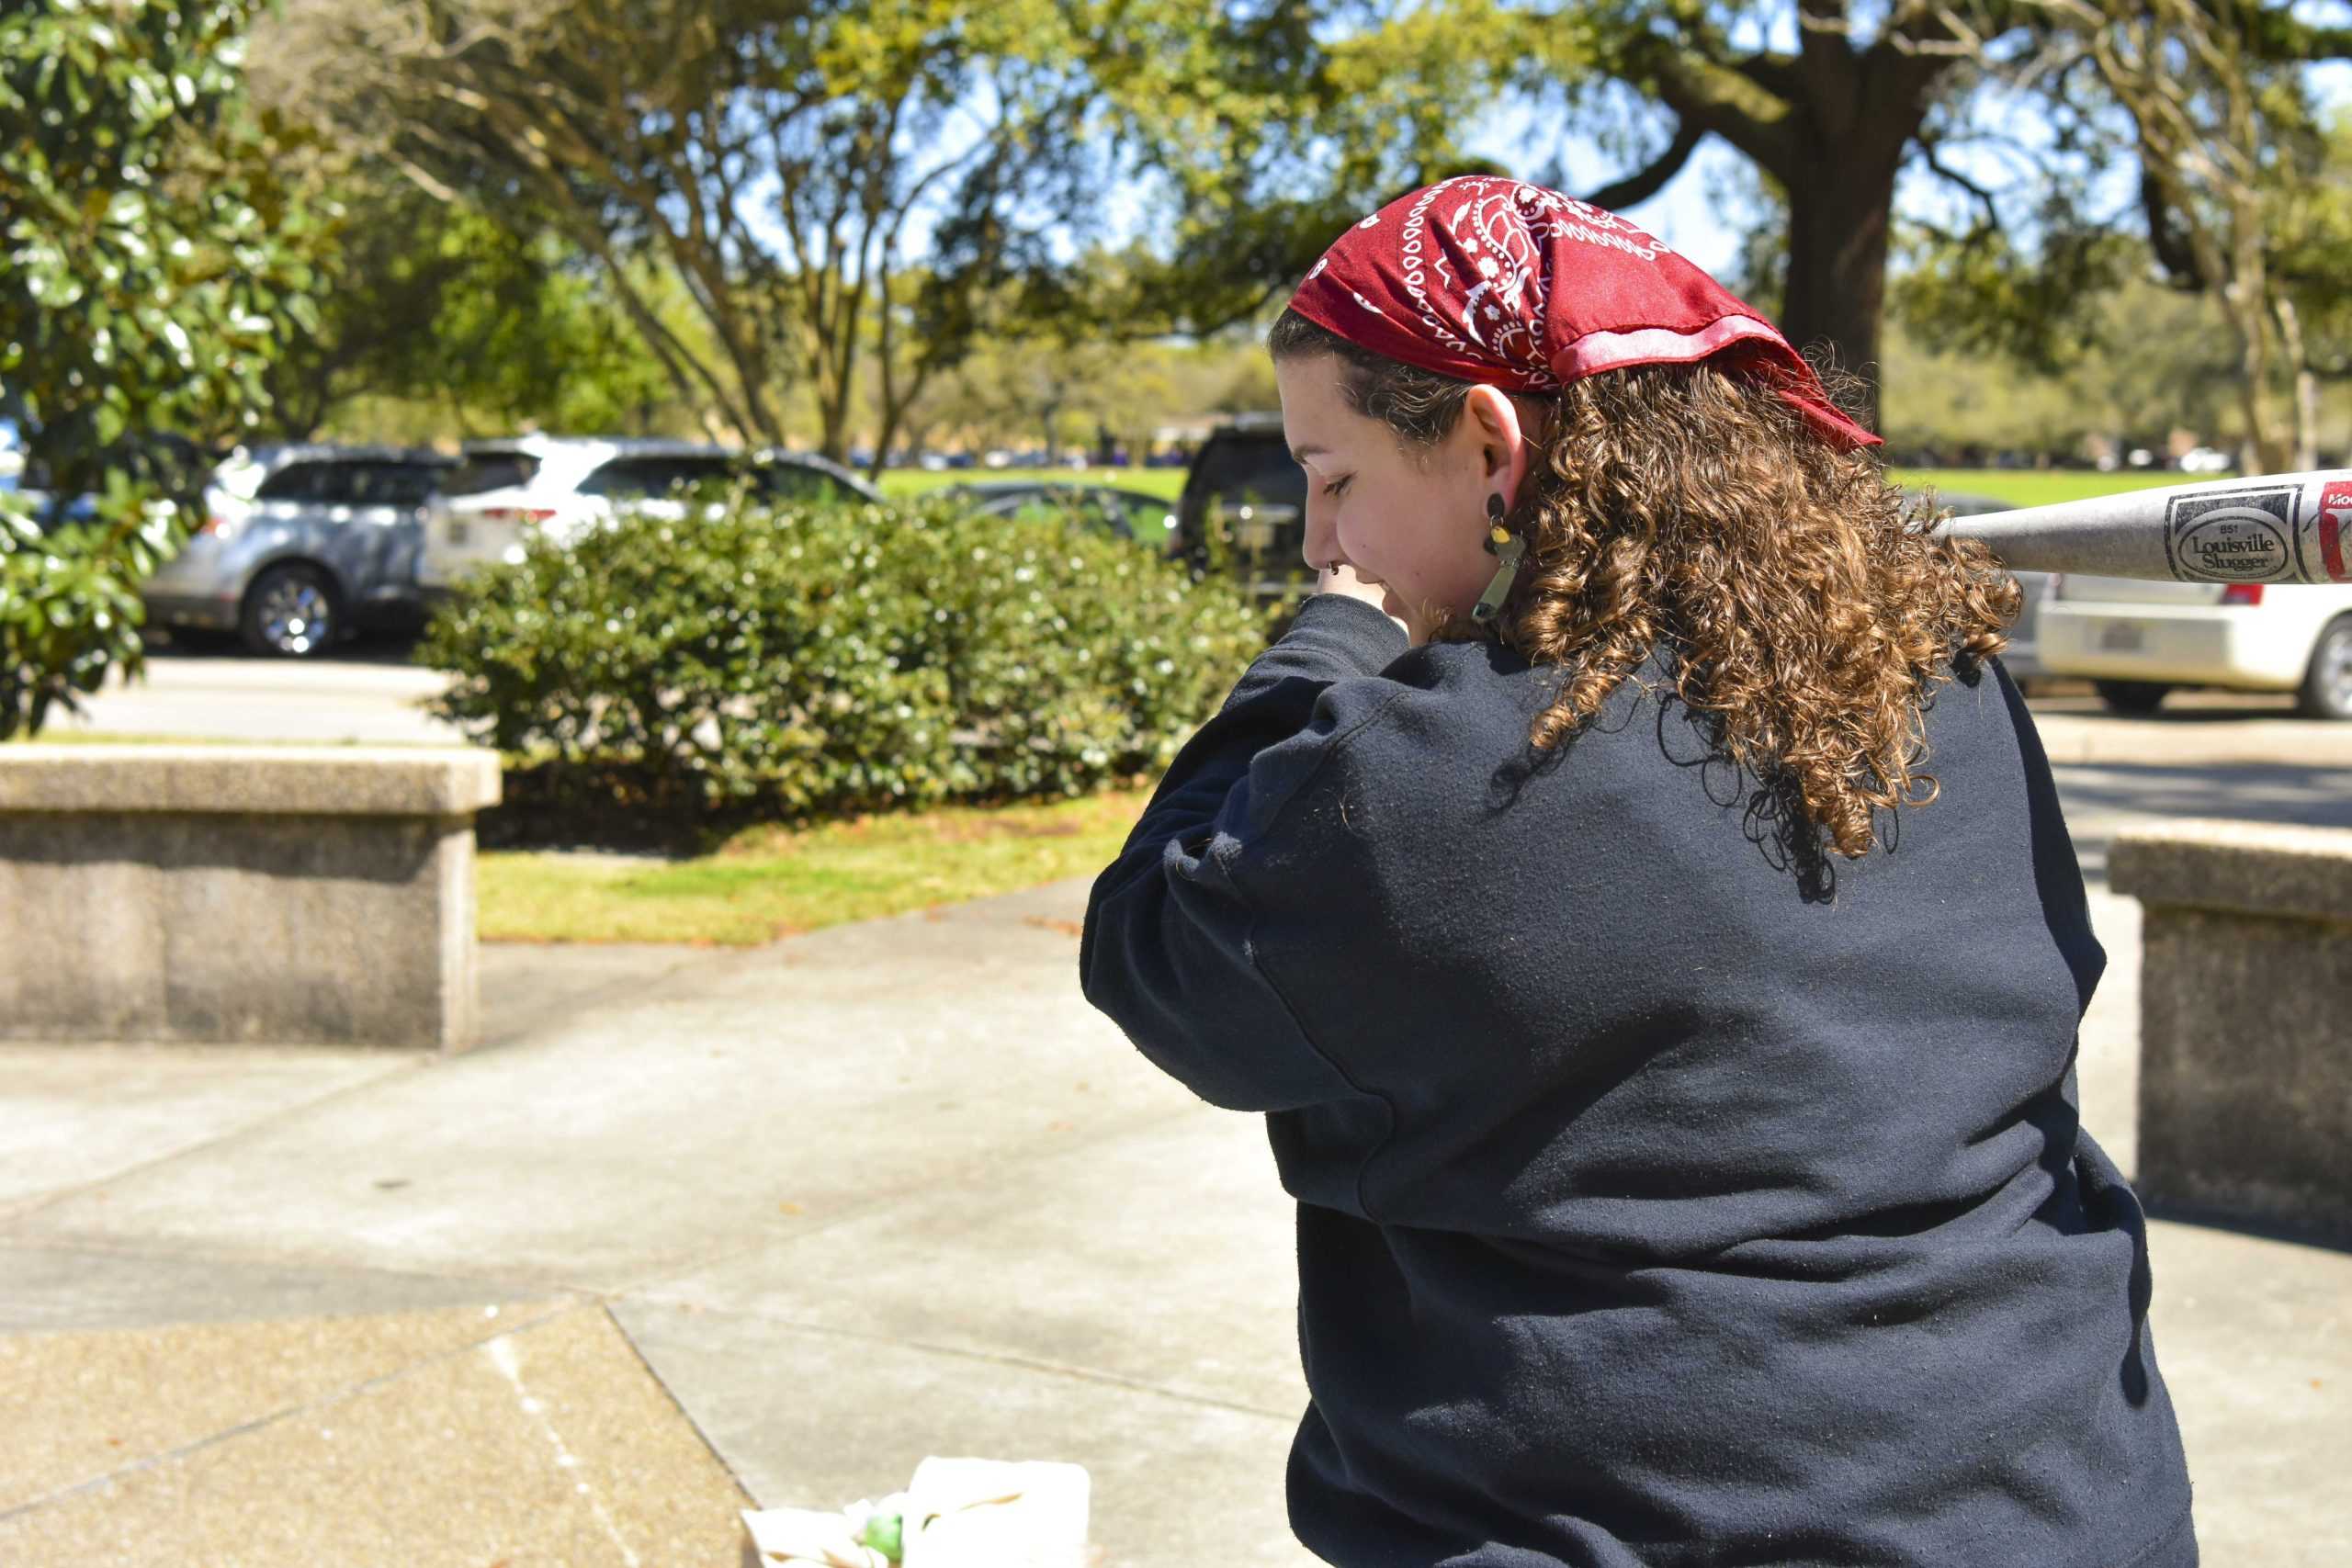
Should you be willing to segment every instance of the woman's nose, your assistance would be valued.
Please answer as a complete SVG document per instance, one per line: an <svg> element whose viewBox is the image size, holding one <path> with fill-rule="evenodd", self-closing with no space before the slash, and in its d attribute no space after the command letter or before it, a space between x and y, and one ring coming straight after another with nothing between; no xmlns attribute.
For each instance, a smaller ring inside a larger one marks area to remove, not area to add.
<svg viewBox="0 0 2352 1568"><path fill-rule="evenodd" d="M1305 525L1302 531L1302 554L1307 568L1317 570L1337 558L1336 532L1329 509L1320 505L1311 489L1304 507Z"/></svg>

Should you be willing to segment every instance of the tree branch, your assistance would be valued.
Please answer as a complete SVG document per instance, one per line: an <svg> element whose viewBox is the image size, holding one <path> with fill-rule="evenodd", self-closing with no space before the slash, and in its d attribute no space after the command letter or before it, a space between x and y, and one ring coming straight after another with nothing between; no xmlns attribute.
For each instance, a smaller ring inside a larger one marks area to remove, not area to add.
<svg viewBox="0 0 2352 1568"><path fill-rule="evenodd" d="M1973 180L1945 165L1940 160L1938 144L1925 136L1915 138L1926 167L1940 177L1968 193L1981 207L1985 227L1999 227L1999 213L1994 196Z"/></svg>
<svg viewBox="0 0 2352 1568"><path fill-rule="evenodd" d="M1650 82L1657 96L1678 115L1681 126L1717 134L1776 177L1788 181L1796 175L1801 148L1793 103L1772 93L1735 66L1693 59L1665 39L1648 36L1635 46L1629 62Z"/></svg>
<svg viewBox="0 0 2352 1568"><path fill-rule="evenodd" d="M1672 141L1660 155L1641 170L1598 189L1583 198L1592 205L1614 211L1635 206L1657 194L1686 164L1692 152L1708 133L1704 129L1686 121L1679 125Z"/></svg>

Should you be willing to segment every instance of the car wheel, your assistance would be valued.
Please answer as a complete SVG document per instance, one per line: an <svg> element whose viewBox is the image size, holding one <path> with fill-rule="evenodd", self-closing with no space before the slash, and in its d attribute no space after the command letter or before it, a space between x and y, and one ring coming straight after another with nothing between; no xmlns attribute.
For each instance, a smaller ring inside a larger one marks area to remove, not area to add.
<svg viewBox="0 0 2352 1568"><path fill-rule="evenodd" d="M2338 720L2352 719L2352 615L2337 616L2324 627L2314 649L2307 671L2298 694L2298 706L2311 717Z"/></svg>
<svg viewBox="0 0 2352 1568"><path fill-rule="evenodd" d="M2094 682L2096 692L2107 707L2119 714L2143 716L2154 713L2172 688L2163 683L2130 681L2098 681Z"/></svg>
<svg viewBox="0 0 2352 1568"><path fill-rule="evenodd" d="M341 633L341 615L334 583L322 570L307 564L290 563L272 567L256 578L245 595L239 628L246 649L259 655L293 658L315 657L328 651Z"/></svg>

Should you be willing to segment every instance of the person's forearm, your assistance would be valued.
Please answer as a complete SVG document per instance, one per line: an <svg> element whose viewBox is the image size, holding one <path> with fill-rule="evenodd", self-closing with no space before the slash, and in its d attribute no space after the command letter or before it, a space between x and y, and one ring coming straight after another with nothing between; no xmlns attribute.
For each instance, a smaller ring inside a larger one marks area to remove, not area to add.
<svg viewBox="0 0 2352 1568"><path fill-rule="evenodd" d="M1090 1001L1112 1018L1148 1057L1210 1102L1238 1110L1278 1111L1334 1100L1351 1092L1346 1081L1302 1035L1286 1005L1257 968L1251 953L1252 897L1236 881L1234 852L1245 836L1265 830L1281 809L1283 790L1250 786L1252 768L1271 748L1329 739L1311 732L1327 693L1351 694L1358 712L1385 699L1360 689L1391 684L1369 679L1407 649L1403 632L1376 608L1338 598L1310 601L1288 632L1253 661L1219 714L1199 731L1173 761L1117 861L1098 878L1090 898L1080 953L1080 986Z"/></svg>
<svg viewBox="0 0 2352 1568"><path fill-rule="evenodd" d="M1408 649L1403 626L1365 599L1344 594L1319 594L1307 600L1284 635L1258 656L1236 685L1221 710L1220 717L1244 703L1261 699L1286 681L1301 680L1322 683L1350 676L1375 674ZM1285 735L1302 728L1310 715L1316 692L1297 691L1291 694L1303 702Z"/></svg>

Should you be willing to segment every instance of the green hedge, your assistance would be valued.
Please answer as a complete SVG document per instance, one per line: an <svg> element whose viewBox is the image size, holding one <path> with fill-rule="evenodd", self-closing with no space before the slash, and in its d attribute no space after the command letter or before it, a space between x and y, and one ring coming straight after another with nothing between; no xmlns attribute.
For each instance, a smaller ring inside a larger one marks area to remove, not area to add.
<svg viewBox="0 0 2352 1568"><path fill-rule="evenodd" d="M1078 795L1163 766L1266 639L1267 617L1222 583L1202 582L1138 545L1080 530L1052 515L976 521L934 502L891 506L717 506L695 522L630 516L563 547L535 539L521 560L473 575L428 627L421 657L458 677L436 710L473 737L530 764L509 772L510 807L492 840L656 836L753 818L810 818L896 806Z"/></svg>
<svg viewBox="0 0 2352 1568"><path fill-rule="evenodd" d="M98 693L112 671L129 679L143 672L141 583L186 538L176 513L118 471L111 473L96 518L46 534L22 494L0 495L0 739L40 733L55 707L78 713L80 697Z"/></svg>

